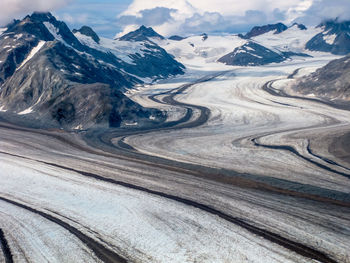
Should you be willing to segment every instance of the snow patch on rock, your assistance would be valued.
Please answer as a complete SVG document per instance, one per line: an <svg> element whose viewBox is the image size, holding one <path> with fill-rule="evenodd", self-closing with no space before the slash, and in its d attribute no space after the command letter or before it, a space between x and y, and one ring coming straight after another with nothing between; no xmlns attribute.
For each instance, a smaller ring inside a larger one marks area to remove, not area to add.
<svg viewBox="0 0 350 263"><path fill-rule="evenodd" d="M32 49L30 53L27 57L18 68L17 70L21 69L27 62L33 58L36 53L40 51L40 49L44 46L46 42L44 41L40 41L37 46Z"/></svg>
<svg viewBox="0 0 350 263"><path fill-rule="evenodd" d="M0 36L8 29L6 28L0 28Z"/></svg>
<svg viewBox="0 0 350 263"><path fill-rule="evenodd" d="M54 25L49 22L43 22L43 23L51 34L55 37L54 38L61 42L62 42L67 45L68 45L63 39L61 35L59 33L59 29L54 26Z"/></svg>
<svg viewBox="0 0 350 263"><path fill-rule="evenodd" d="M96 43L91 37L84 35L79 32L75 32L75 37L83 44L94 49L107 53L111 53L120 59L129 64L135 64L130 56L130 55L137 54L144 58L144 53L145 47L142 42L134 42L115 40L100 37L100 44Z"/></svg>
<svg viewBox="0 0 350 263"><path fill-rule="evenodd" d="M331 35L324 35L323 38L326 43L330 45L333 45L335 40L337 36L337 34L333 34Z"/></svg>

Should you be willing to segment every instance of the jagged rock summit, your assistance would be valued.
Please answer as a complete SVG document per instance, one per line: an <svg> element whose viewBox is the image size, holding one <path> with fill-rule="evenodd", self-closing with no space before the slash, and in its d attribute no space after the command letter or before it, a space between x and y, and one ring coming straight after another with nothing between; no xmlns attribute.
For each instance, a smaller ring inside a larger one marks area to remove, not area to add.
<svg viewBox="0 0 350 263"><path fill-rule="evenodd" d="M180 41L186 39L186 37L178 36L179 35L174 35L168 38L169 40Z"/></svg>
<svg viewBox="0 0 350 263"><path fill-rule="evenodd" d="M241 37L245 39L249 39L253 37L261 35L271 31L276 31L273 33L277 34L282 32L288 29L288 27L282 23L279 23L275 24L270 24L262 26L256 26L251 29L248 33L243 36L244 35L240 35Z"/></svg>
<svg viewBox="0 0 350 263"><path fill-rule="evenodd" d="M304 24L294 23L290 26L290 28L296 26L301 30L307 30L307 28Z"/></svg>
<svg viewBox="0 0 350 263"><path fill-rule="evenodd" d="M87 26L82 26L79 30L75 29L74 29L71 31L75 34L79 32L80 33L83 35L90 37L97 43L99 44L100 43L100 39L98 35L94 32L92 28Z"/></svg>
<svg viewBox="0 0 350 263"><path fill-rule="evenodd" d="M278 63L283 61L287 58L281 54L280 54L269 49L252 41L250 41L242 46L235 48L235 50L219 59L218 61L227 65L250 66L265 65L273 62Z"/></svg>
<svg viewBox="0 0 350 263"><path fill-rule="evenodd" d="M284 61L293 56L301 56L305 57L309 55L301 53L287 52L282 52L278 50L273 50L263 46L251 40L244 44L234 49L234 51L220 58L218 61L227 65L244 66L257 66L264 65L272 63L279 63Z"/></svg>
<svg viewBox="0 0 350 263"><path fill-rule="evenodd" d="M153 28L149 27L145 27L143 24L140 28L134 31L130 32L123 36L119 38L119 40L126 41L143 41L150 40L150 38L155 38L163 40L165 38L153 30Z"/></svg>
<svg viewBox="0 0 350 263"><path fill-rule="evenodd" d="M350 51L350 21L327 20L319 25L318 24L318 28L322 28L322 32L313 37L306 45L306 48L313 51L331 52L332 54L341 55L347 55Z"/></svg>
<svg viewBox="0 0 350 263"><path fill-rule="evenodd" d="M204 33L200 35L202 37L202 41L206 41L208 38L209 37L208 34Z"/></svg>

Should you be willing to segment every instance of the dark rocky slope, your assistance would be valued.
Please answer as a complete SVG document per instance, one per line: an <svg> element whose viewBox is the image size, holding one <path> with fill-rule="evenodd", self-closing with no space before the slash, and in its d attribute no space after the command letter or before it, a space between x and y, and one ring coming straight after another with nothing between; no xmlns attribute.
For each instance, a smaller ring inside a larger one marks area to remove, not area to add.
<svg viewBox="0 0 350 263"><path fill-rule="evenodd" d="M181 41L185 39L186 39L186 37L178 36L179 35L174 35L170 37L167 39L177 41Z"/></svg>
<svg viewBox="0 0 350 263"><path fill-rule="evenodd" d="M314 51L330 52L337 55L346 55L350 53L350 21L340 22L336 20L330 20L320 24L318 27L323 29L323 31L315 36L307 42L306 47L308 49Z"/></svg>
<svg viewBox="0 0 350 263"><path fill-rule="evenodd" d="M78 32L86 36L88 36L92 38L97 44L100 42L100 38L99 37L93 30L93 29L87 26L82 26L79 30L75 29L72 30L73 34L77 33Z"/></svg>
<svg viewBox="0 0 350 263"><path fill-rule="evenodd" d="M154 38L160 40L164 40L164 37L160 35L151 28L149 27L142 26L135 31L129 33L119 38L120 41L142 42L144 47L143 51L143 55L136 53L128 56L132 59L134 63L132 64L123 63L123 66L127 72L129 72L140 77L151 77L155 79L167 78L168 77L174 75L184 74L185 67L180 63L175 60L174 57L169 54L162 48L151 40Z"/></svg>
<svg viewBox="0 0 350 263"><path fill-rule="evenodd" d="M292 56L307 56L309 55L290 52L280 52L274 51L252 41L248 41L247 43L242 46L238 47L232 52L220 58L218 61L227 65L246 66L256 66L263 65L271 63L279 63L284 61Z"/></svg>
<svg viewBox="0 0 350 263"><path fill-rule="evenodd" d="M59 127L67 129L81 128L88 128L93 126L114 127L138 123L150 123L154 121L162 121L164 117L161 112L153 109L146 109L127 98L122 92L139 83L138 79L132 77L116 66L108 64L110 57L83 45L79 42L64 23L56 20L51 14L35 14L11 25L0 37L0 104L2 115L25 120L33 126L48 127Z"/></svg>
<svg viewBox="0 0 350 263"><path fill-rule="evenodd" d="M293 90L298 93L304 95L312 95L321 99L327 101L350 108L350 55L346 56L346 57L332 61L322 68L319 69L315 72L304 78L297 80L296 84L293 85Z"/></svg>
<svg viewBox="0 0 350 263"><path fill-rule="evenodd" d="M150 40L150 38L166 39L164 37L160 35L156 32L150 27L141 26L140 28L134 31L130 32L123 36L119 38L119 40L124 41L145 41Z"/></svg>
<svg viewBox="0 0 350 263"><path fill-rule="evenodd" d="M307 30L307 27L303 24L293 23L290 27L290 28L296 26L301 30Z"/></svg>
<svg viewBox="0 0 350 263"><path fill-rule="evenodd" d="M288 27L282 23L278 23L276 24L270 24L262 26L256 26L251 29L247 34L243 35L240 34L241 37L247 39L264 34L271 31L275 31L275 35L276 34L280 33L288 29Z"/></svg>

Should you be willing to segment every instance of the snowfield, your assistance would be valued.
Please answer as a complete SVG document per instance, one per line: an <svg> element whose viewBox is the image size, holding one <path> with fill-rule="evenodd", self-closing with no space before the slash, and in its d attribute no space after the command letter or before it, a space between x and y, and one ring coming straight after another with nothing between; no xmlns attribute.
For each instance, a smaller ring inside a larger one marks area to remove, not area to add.
<svg viewBox="0 0 350 263"><path fill-rule="evenodd" d="M204 68L203 67L204 64L206 68L211 64L215 65L217 60L223 56L233 51L235 48L245 44L247 41L235 35L231 36L210 36L204 41L202 36L194 36L184 39L180 41L168 40L153 40L162 47L169 53L175 56L179 62L185 64L187 68L198 67Z"/></svg>
<svg viewBox="0 0 350 263"><path fill-rule="evenodd" d="M321 28L308 27L307 30L303 30L299 29L297 25L295 25L278 34L274 34L274 30L269 32L252 38L255 41L262 45L274 50L285 51L290 51L298 53L307 53L312 55L312 52L305 50L305 46L308 41L318 33L322 32Z"/></svg>
<svg viewBox="0 0 350 263"><path fill-rule="evenodd" d="M91 37L84 35L79 32L74 34L78 39L81 43L95 49L102 51L106 53L110 52L120 59L127 63L132 64L134 63L132 59L129 55L139 53L142 57L144 54L144 50L145 48L143 42L138 42L122 41L109 39L105 38L101 38L99 44L94 41Z"/></svg>

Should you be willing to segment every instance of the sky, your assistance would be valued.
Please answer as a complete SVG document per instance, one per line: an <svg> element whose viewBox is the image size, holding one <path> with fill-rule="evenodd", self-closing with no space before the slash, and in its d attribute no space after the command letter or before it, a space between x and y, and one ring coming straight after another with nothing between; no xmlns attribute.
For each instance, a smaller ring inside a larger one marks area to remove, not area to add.
<svg viewBox="0 0 350 263"><path fill-rule="evenodd" d="M50 11L60 20L65 21L71 29L79 28L83 25L91 26L100 36L111 37L119 36L136 29L142 25L153 27L156 31L165 36L178 35L186 36L195 34L208 33L214 34L247 32L253 26L279 22L289 25L295 22L303 23L308 26L315 25L326 19L338 19L343 20L350 19L350 0L31 0L29 5L27 0L0 0L0 25L8 23L14 18L18 19L34 11Z"/></svg>

